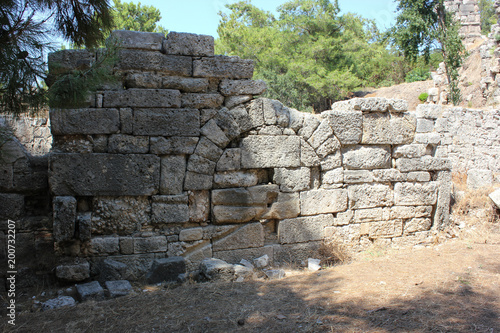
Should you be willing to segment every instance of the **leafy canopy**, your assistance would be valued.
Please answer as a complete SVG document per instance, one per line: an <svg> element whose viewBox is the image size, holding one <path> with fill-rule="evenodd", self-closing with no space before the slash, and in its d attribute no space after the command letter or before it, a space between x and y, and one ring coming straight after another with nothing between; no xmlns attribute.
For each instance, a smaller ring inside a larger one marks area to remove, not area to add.
<svg viewBox="0 0 500 333"><path fill-rule="evenodd" d="M114 4L112 13L114 20L114 29L119 30L127 30L149 32L157 32L165 34L169 31L157 23L162 19L159 9L153 6L143 5L139 2L138 4L123 2L120 0L114 0Z"/></svg>

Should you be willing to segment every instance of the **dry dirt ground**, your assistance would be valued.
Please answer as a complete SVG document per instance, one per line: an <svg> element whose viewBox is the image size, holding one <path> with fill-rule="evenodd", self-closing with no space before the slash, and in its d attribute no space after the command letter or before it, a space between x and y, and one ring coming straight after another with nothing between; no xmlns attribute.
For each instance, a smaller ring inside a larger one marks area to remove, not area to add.
<svg viewBox="0 0 500 333"><path fill-rule="evenodd" d="M24 311L18 315L15 328L1 322L0 330L9 332L275 332L500 332L500 223L488 223L488 228L467 227L467 237L461 236L438 243L406 250L371 249L364 252L351 262L315 272L289 271L287 278L272 281L256 280L240 283L219 283L189 284L174 288L137 286L135 293L126 297L98 302L90 301L71 307L39 312ZM456 228L443 238L462 232Z"/></svg>

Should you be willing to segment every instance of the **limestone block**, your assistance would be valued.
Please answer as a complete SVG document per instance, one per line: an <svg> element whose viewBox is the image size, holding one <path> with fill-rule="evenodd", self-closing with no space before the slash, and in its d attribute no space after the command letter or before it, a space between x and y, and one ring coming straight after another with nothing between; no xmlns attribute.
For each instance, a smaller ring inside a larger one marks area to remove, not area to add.
<svg viewBox="0 0 500 333"><path fill-rule="evenodd" d="M105 195L128 195L135 196L155 194L159 190L160 172L160 160L157 156L146 154L130 154L126 155L116 154L51 154L50 159L50 177L49 181L51 190L54 195L77 195L82 196Z"/></svg>
<svg viewBox="0 0 500 333"><path fill-rule="evenodd" d="M242 133L244 133L250 130L254 127L253 121L249 114L244 106L239 106L234 108L233 108L229 111L240 129Z"/></svg>
<svg viewBox="0 0 500 333"><path fill-rule="evenodd" d="M320 145L316 151L317 155L322 159L331 154L334 154L341 147L340 143L336 137L329 137L324 143Z"/></svg>
<svg viewBox="0 0 500 333"><path fill-rule="evenodd" d="M219 259L211 258L205 258L200 264L199 269L204 278L209 281L224 281L229 282L234 280L235 269L233 265L227 263Z"/></svg>
<svg viewBox="0 0 500 333"><path fill-rule="evenodd" d="M296 167L300 167L300 138L296 136L249 136L241 140L241 146L242 152L241 161L242 167L250 169L255 168L263 168Z"/></svg>
<svg viewBox="0 0 500 333"><path fill-rule="evenodd" d="M0 163L0 191L8 191L12 189L14 184L13 183L13 168L12 164L6 164ZM2 150L0 150L0 154L1 155ZM1 160L1 156L0 156L0 160ZM2 207L6 207L4 206L2 205Z"/></svg>
<svg viewBox="0 0 500 333"><path fill-rule="evenodd" d="M390 219L405 219L425 217L431 217L433 209L433 206L392 206L390 212Z"/></svg>
<svg viewBox="0 0 500 333"><path fill-rule="evenodd" d="M126 89L128 90L110 91L104 91L103 107L107 108L110 107L125 107L162 108L177 108L181 107L181 94L178 90L164 89Z"/></svg>
<svg viewBox="0 0 500 333"><path fill-rule="evenodd" d="M321 174L322 187L327 188L335 184L342 184L344 181L344 169L342 168L338 168L326 171Z"/></svg>
<svg viewBox="0 0 500 333"><path fill-rule="evenodd" d="M217 114L218 109L202 109L200 110L200 114L201 126L202 126L211 119L215 117Z"/></svg>
<svg viewBox="0 0 500 333"><path fill-rule="evenodd" d="M109 153L131 154L148 153L149 151L149 137L143 136L135 136L123 134L116 134L109 137L108 145L108 149L107 149Z"/></svg>
<svg viewBox="0 0 500 333"><path fill-rule="evenodd" d="M406 181L409 182L427 182L431 180L431 177L429 172L421 171L417 172L410 172L407 174L407 178Z"/></svg>
<svg viewBox="0 0 500 333"><path fill-rule="evenodd" d="M401 99L390 99L388 100L389 106L389 111L394 112L404 112L408 111L409 107L408 101Z"/></svg>
<svg viewBox="0 0 500 333"><path fill-rule="evenodd" d="M410 144L408 145L402 145L394 147L392 156L395 158L418 158L427 155L431 155L432 153L432 149L428 148L427 145L423 144Z"/></svg>
<svg viewBox="0 0 500 333"><path fill-rule="evenodd" d="M214 206L212 211L214 219L214 223L218 224L229 223L245 223L250 221L259 219L261 215L265 212L267 206L250 206L246 207L228 206Z"/></svg>
<svg viewBox="0 0 500 333"><path fill-rule="evenodd" d="M283 130L279 127L275 125L265 125L267 126L263 126L258 132L258 135L283 135Z"/></svg>
<svg viewBox="0 0 500 333"><path fill-rule="evenodd" d="M448 226L450 222L450 206L452 186L452 177L450 171L440 171L435 174L435 180L438 184L438 194L437 203L433 219L434 227L441 230Z"/></svg>
<svg viewBox="0 0 500 333"><path fill-rule="evenodd" d="M200 174L188 171L186 174L184 184L184 190L193 190L191 191L207 190L211 189L213 184L213 176L209 175Z"/></svg>
<svg viewBox="0 0 500 333"><path fill-rule="evenodd" d="M301 215L307 216L308 215L314 215L339 212L347 210L347 192L342 189L335 189L329 190L319 189L315 190L305 191L300 193L301 209Z"/></svg>
<svg viewBox="0 0 500 333"><path fill-rule="evenodd" d="M223 108L219 110L214 118L217 124L223 131L225 133L229 140L233 140L240 135L241 131L238 124L233 116L227 108Z"/></svg>
<svg viewBox="0 0 500 333"><path fill-rule="evenodd" d="M92 205L93 208L91 220L91 234L108 235L114 234L123 235L127 235L141 230L141 226L149 223L151 210L149 201L147 197L129 197L125 196L109 197L103 197L99 196L93 198Z"/></svg>
<svg viewBox="0 0 500 333"><path fill-rule="evenodd" d="M302 167L304 168L276 168L274 173L273 182L279 185L282 192L294 192L307 190L310 188L311 178L310 168Z"/></svg>
<svg viewBox="0 0 500 333"><path fill-rule="evenodd" d="M374 181L374 177L372 172L367 170L345 170L343 173L343 178L345 183L349 184L358 183L369 183Z"/></svg>
<svg viewBox="0 0 500 333"><path fill-rule="evenodd" d="M265 247L242 249L238 249L226 251L220 251L214 252L214 258L217 258L226 261L226 262L236 264L243 260L251 261L256 258L266 255L269 257L270 261L273 261L273 246L263 246Z"/></svg>
<svg viewBox="0 0 500 333"><path fill-rule="evenodd" d="M402 172L419 171L433 171L450 170L452 166L450 160L442 158L437 158L427 155L420 158L400 158L396 160L396 168Z"/></svg>
<svg viewBox="0 0 500 333"><path fill-rule="evenodd" d="M438 184L435 182L430 182L428 183L396 183L394 191L395 201L395 205L406 205L410 206L427 205L432 205L436 204L437 196Z"/></svg>
<svg viewBox="0 0 500 333"><path fill-rule="evenodd" d="M390 220L392 221L387 221L375 222L369 223L369 238L389 238L401 236L403 232L403 222L400 220Z"/></svg>
<svg viewBox="0 0 500 333"><path fill-rule="evenodd" d="M347 225L353 222L354 216L354 211L352 210L346 210L348 211L336 213L337 214L334 220L335 224L334 225L336 226ZM326 232L328 229L327 227L327 229Z"/></svg>
<svg viewBox="0 0 500 333"><path fill-rule="evenodd" d="M207 35L200 35L188 33L180 33L171 31L163 42L163 51L167 54L179 55L204 56L210 57L214 55L214 37Z"/></svg>
<svg viewBox="0 0 500 333"><path fill-rule="evenodd" d="M390 212L387 208L376 207L378 208L363 209L359 209L354 211L354 215L353 220L354 223L363 223L389 220Z"/></svg>
<svg viewBox="0 0 500 333"><path fill-rule="evenodd" d="M167 281L173 282L177 281L179 275L186 273L186 260L182 257L171 257L169 258L155 259L149 272L147 275L147 282L151 284L155 284Z"/></svg>
<svg viewBox="0 0 500 333"><path fill-rule="evenodd" d="M76 215L77 203L75 198L70 196L58 196L53 198L53 236L55 241L59 242L73 239L75 232Z"/></svg>
<svg viewBox="0 0 500 333"><path fill-rule="evenodd" d="M119 238L111 236L112 237L96 237L92 238L90 243L91 249L92 254L100 256L104 255L117 254L119 251Z"/></svg>
<svg viewBox="0 0 500 333"><path fill-rule="evenodd" d="M413 116L407 113L386 113L375 112L371 113L363 113L363 132L361 144L408 144L412 142L415 136L416 120Z"/></svg>
<svg viewBox="0 0 500 333"><path fill-rule="evenodd" d="M133 134L136 135L163 136L176 136L189 137L198 136L200 132L200 112L196 109L168 109L159 108L155 109L134 109L134 117Z"/></svg>
<svg viewBox="0 0 500 333"><path fill-rule="evenodd" d="M441 105L435 104L421 104L417 106L416 111L416 116L419 118L436 119L441 118L442 114L443 114L442 107Z"/></svg>
<svg viewBox="0 0 500 333"><path fill-rule="evenodd" d="M219 88L220 92L225 96L242 95L260 95L265 91L267 87L266 83L262 80L233 80L225 79L220 82Z"/></svg>
<svg viewBox="0 0 500 333"><path fill-rule="evenodd" d="M215 56L216 57L204 58L193 61L193 77L212 77L234 79L251 79L253 75L254 64L253 60L241 59L239 57Z"/></svg>
<svg viewBox="0 0 500 333"><path fill-rule="evenodd" d="M95 62L96 54L86 49L76 50L72 50L68 49L66 50L61 50L56 52L52 52L48 54L48 62L49 72L51 75L55 75L68 73L75 70L84 70L89 69L92 63Z"/></svg>
<svg viewBox="0 0 500 333"><path fill-rule="evenodd" d="M126 49L141 49L155 51L160 51L162 48L162 44L164 37L163 33L141 32L137 31L121 30L116 30L112 32L110 37L118 39L120 43L120 47Z"/></svg>
<svg viewBox="0 0 500 333"><path fill-rule="evenodd" d="M126 71L130 70L143 71L149 71L163 73L172 76L190 77L193 73L193 62L191 57L171 55L166 55L159 52L136 50L126 49L118 50L119 61L117 65L117 69Z"/></svg>
<svg viewBox="0 0 500 333"><path fill-rule="evenodd" d="M360 110L366 112L384 112L389 110L389 102L387 99L383 98L371 97L373 98L357 98L350 100L355 110Z"/></svg>
<svg viewBox="0 0 500 333"><path fill-rule="evenodd" d="M355 144L360 144L362 136L363 115L361 111L326 111L322 113L322 117L327 120L334 133L334 135L338 138L342 145Z"/></svg>
<svg viewBox="0 0 500 333"><path fill-rule="evenodd" d="M181 194L182 195L164 196L152 196L152 223L160 224L169 223L183 223L189 221L188 200L188 196Z"/></svg>
<svg viewBox="0 0 500 333"><path fill-rule="evenodd" d="M190 171L201 174L209 175L213 175L215 171L216 163L210 160L195 154L194 154L189 157L189 160L187 166L187 170Z"/></svg>
<svg viewBox="0 0 500 333"><path fill-rule="evenodd" d="M228 148L226 149L225 149L221 157L217 163L216 170L219 171L232 171L240 169L241 165L241 149L239 148Z"/></svg>
<svg viewBox="0 0 500 333"><path fill-rule="evenodd" d="M120 251L121 254L133 254L134 252L134 242L132 237L120 237L119 241Z"/></svg>
<svg viewBox="0 0 500 333"><path fill-rule="evenodd" d="M323 158L320 163L321 167L321 170L326 171L338 168L342 166L342 157L341 152L340 150L336 150L335 152Z"/></svg>
<svg viewBox="0 0 500 333"><path fill-rule="evenodd" d="M209 86L209 82L207 78L191 78L175 76L165 76L161 78L160 87L164 89L173 89L178 90L185 93L203 93L207 92ZM140 88L147 88L145 87L137 87Z"/></svg>
<svg viewBox="0 0 500 333"><path fill-rule="evenodd" d="M241 186L245 187L257 185L263 178L263 173L265 173L265 170L246 170L244 171L229 171L217 172L214 176L214 182L215 186L219 188L236 187Z"/></svg>
<svg viewBox="0 0 500 333"><path fill-rule="evenodd" d="M14 219L18 218L23 215L25 206L25 199L24 195L14 194L0 193L0 219ZM57 223L63 223L62 228L63 226L62 233L65 234L64 229L64 225L65 221L71 221L72 215L77 213L72 211L74 210L73 203L74 198L70 197L56 197L53 202L54 208L54 218L56 218L56 214L58 214L55 209L56 201L58 206L61 210L60 212L62 220Z"/></svg>
<svg viewBox="0 0 500 333"><path fill-rule="evenodd" d="M119 113L121 127L119 131L123 134L132 134L133 132L133 112L131 108L120 108Z"/></svg>
<svg viewBox="0 0 500 333"><path fill-rule="evenodd" d="M251 123L251 128L262 126L266 123L264 121L263 104L263 100L264 99L260 98L253 101L247 106L247 110L250 117Z"/></svg>
<svg viewBox="0 0 500 333"><path fill-rule="evenodd" d="M289 128L293 130L296 133L301 129L304 122L304 113L297 110L296 109L288 108L289 118L290 116L289 124Z"/></svg>
<svg viewBox="0 0 500 333"><path fill-rule="evenodd" d="M417 118L416 132L419 133L425 133L432 132L434 129L434 121L432 120L421 118Z"/></svg>
<svg viewBox="0 0 500 333"><path fill-rule="evenodd" d="M315 151L303 138L300 138L300 158L301 166L310 167L319 166L320 164L320 160Z"/></svg>
<svg viewBox="0 0 500 333"><path fill-rule="evenodd" d="M194 108L198 109L205 108L217 108L222 105L224 101L224 97L219 94L212 94L190 93L183 93L182 96L182 108Z"/></svg>
<svg viewBox="0 0 500 333"><path fill-rule="evenodd" d="M229 96L224 99L224 106L230 109L236 106L247 102L253 99L253 96L251 95L239 95L235 96Z"/></svg>
<svg viewBox="0 0 500 333"><path fill-rule="evenodd" d="M320 121L313 115L309 114L305 114L302 116L304 116L302 128L299 129L298 134L304 138L306 140L308 140L320 124Z"/></svg>
<svg viewBox="0 0 500 333"><path fill-rule="evenodd" d="M330 137L333 135L333 131L330 126L328 121L327 120L323 120L308 140L308 141L313 148L316 149Z"/></svg>
<svg viewBox="0 0 500 333"><path fill-rule="evenodd" d="M493 174L491 170L477 169L472 169L467 171L467 187L471 189L478 189L482 187L489 186L493 185Z"/></svg>
<svg viewBox="0 0 500 333"><path fill-rule="evenodd" d="M264 206L268 205L275 201L278 196L279 188L276 184L270 185L262 185L243 188L218 189L212 191L212 204L215 205L238 206L254 206L252 205Z"/></svg>
<svg viewBox="0 0 500 333"><path fill-rule="evenodd" d="M440 144L441 140L441 135L438 133L432 132L430 133L416 133L414 138L414 142L418 144L431 144L435 145Z"/></svg>
<svg viewBox="0 0 500 333"><path fill-rule="evenodd" d="M214 119L210 119L201 129L201 134L208 138L211 141L221 148L224 148L230 141L225 134L219 127Z"/></svg>
<svg viewBox="0 0 500 333"><path fill-rule="evenodd" d="M152 237L138 238L134 238L134 253L146 253L167 252L167 241L166 236L154 236Z"/></svg>
<svg viewBox="0 0 500 333"><path fill-rule="evenodd" d="M169 138L161 137L151 137L150 142L151 147L150 148L152 154L161 155L186 155L193 154L199 139L198 137L167 137Z"/></svg>
<svg viewBox="0 0 500 333"><path fill-rule="evenodd" d="M181 230L179 234L179 241L183 241L181 242L188 241L195 241L203 239L203 229L200 227L196 228L185 229Z"/></svg>
<svg viewBox="0 0 500 333"><path fill-rule="evenodd" d="M94 301L103 300L104 298L104 291L98 281L94 281L83 284L79 284L75 285L78 298L82 302L90 300L96 300Z"/></svg>
<svg viewBox="0 0 500 333"><path fill-rule="evenodd" d="M251 223L243 226L226 236L222 238L213 241L213 251L225 251L238 249L255 248L264 247L264 232L262 224L258 222L255 223Z"/></svg>
<svg viewBox="0 0 500 333"><path fill-rule="evenodd" d="M157 89L162 88L162 78L160 75L150 72L137 73L133 72L133 73L126 73L124 84L126 88L132 88L153 89Z"/></svg>
<svg viewBox="0 0 500 333"><path fill-rule="evenodd" d="M208 221L209 217L210 209L210 195L209 191L190 191L189 194L188 208L189 210L189 218L190 222L204 222Z"/></svg>
<svg viewBox="0 0 500 333"><path fill-rule="evenodd" d="M405 234L417 232L421 231L425 231L430 229L432 225L432 222L430 218L413 218L405 223L404 226L404 232Z"/></svg>
<svg viewBox="0 0 500 333"><path fill-rule="evenodd" d="M327 214L325 215L321 215L306 217L300 217L292 219L281 220L278 226L278 236L281 244L300 243L323 240L324 236L324 231L325 227L333 226L334 223L333 214Z"/></svg>
<svg viewBox="0 0 500 333"><path fill-rule="evenodd" d="M300 198L298 193L284 193L280 192L278 195L277 200L271 204L268 207L261 217L261 219L276 219L280 220L298 217L300 213Z"/></svg>
<svg viewBox="0 0 500 333"><path fill-rule="evenodd" d="M59 297L52 299L50 299L42 303L42 311L44 311L61 308L64 307L69 307L76 306L76 302L74 298L70 296L59 296Z"/></svg>
<svg viewBox="0 0 500 333"><path fill-rule="evenodd" d="M82 109L51 109L50 112L51 130L53 135L80 134L106 134L117 133L120 129L120 117L118 109L94 109L84 108Z"/></svg>
<svg viewBox="0 0 500 333"><path fill-rule="evenodd" d="M366 169L370 170L375 169L384 169L391 168L391 146L366 146L358 145L356 146L351 146L342 149L343 166L347 169Z"/></svg>
<svg viewBox="0 0 500 333"><path fill-rule="evenodd" d="M279 101L265 98L262 98L263 105L262 103L264 119L266 125L276 125L284 128L288 127L289 123L289 112L287 108Z"/></svg>
<svg viewBox="0 0 500 333"><path fill-rule="evenodd" d="M371 208L388 206L392 206L394 202L394 194L389 185L379 184L363 184L361 185L351 185L348 187L349 207L351 209L356 209Z"/></svg>
<svg viewBox="0 0 500 333"><path fill-rule="evenodd" d="M184 156L180 155L172 155L168 156L161 157L160 194L165 194L174 195L182 193L186 167L186 161Z"/></svg>
<svg viewBox="0 0 500 333"><path fill-rule="evenodd" d="M105 286L108 292L110 298L114 298L128 295L129 293L133 291L133 290L132 286L128 280L118 280L114 281L105 281Z"/></svg>

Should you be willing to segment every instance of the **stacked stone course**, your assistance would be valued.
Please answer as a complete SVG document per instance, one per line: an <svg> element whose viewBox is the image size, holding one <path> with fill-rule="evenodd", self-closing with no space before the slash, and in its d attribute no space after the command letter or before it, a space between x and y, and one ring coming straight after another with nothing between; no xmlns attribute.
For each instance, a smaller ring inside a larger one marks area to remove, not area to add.
<svg viewBox="0 0 500 333"><path fill-rule="evenodd" d="M71 281L120 271L120 279L144 279L156 260L167 257L184 256L189 270L194 270L204 258L213 257L233 262L267 255L276 261L306 258L326 239L348 244L357 250L375 242L397 246L426 242L434 230L447 224L449 209L450 163L434 156L428 144L417 143L416 118L407 112L407 103L401 100L359 99L336 103L320 116L299 112L273 100L255 97L265 90L265 82L252 80L253 61L213 54L213 37L172 33L165 38L159 34L120 31L113 33L124 42L115 71L123 83L110 90L98 91L87 108L50 110L55 149L50 161L50 186L54 199L54 239L62 262L57 272L58 278ZM51 62L63 62L53 67L70 69L95 57L83 51L61 51L50 56ZM77 267L83 272L76 276L72 273Z"/></svg>
<svg viewBox="0 0 500 333"><path fill-rule="evenodd" d="M448 0L444 2L445 8L450 12L454 13L457 21L461 23L461 27L459 31L460 35L464 40L465 43L473 43L476 38L481 37L481 21L479 9L478 2L477 0Z"/></svg>

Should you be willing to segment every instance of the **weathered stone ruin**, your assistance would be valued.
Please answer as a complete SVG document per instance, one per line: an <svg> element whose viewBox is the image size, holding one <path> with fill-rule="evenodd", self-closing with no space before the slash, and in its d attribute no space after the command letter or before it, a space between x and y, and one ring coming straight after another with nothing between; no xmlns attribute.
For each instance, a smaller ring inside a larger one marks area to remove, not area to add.
<svg viewBox="0 0 500 333"><path fill-rule="evenodd" d="M479 9L478 2L477 0L445 0L444 3L446 10L450 12L455 14L455 19L461 23L461 27L459 32L465 44L475 43L474 42L476 38L481 37L481 21Z"/></svg>

